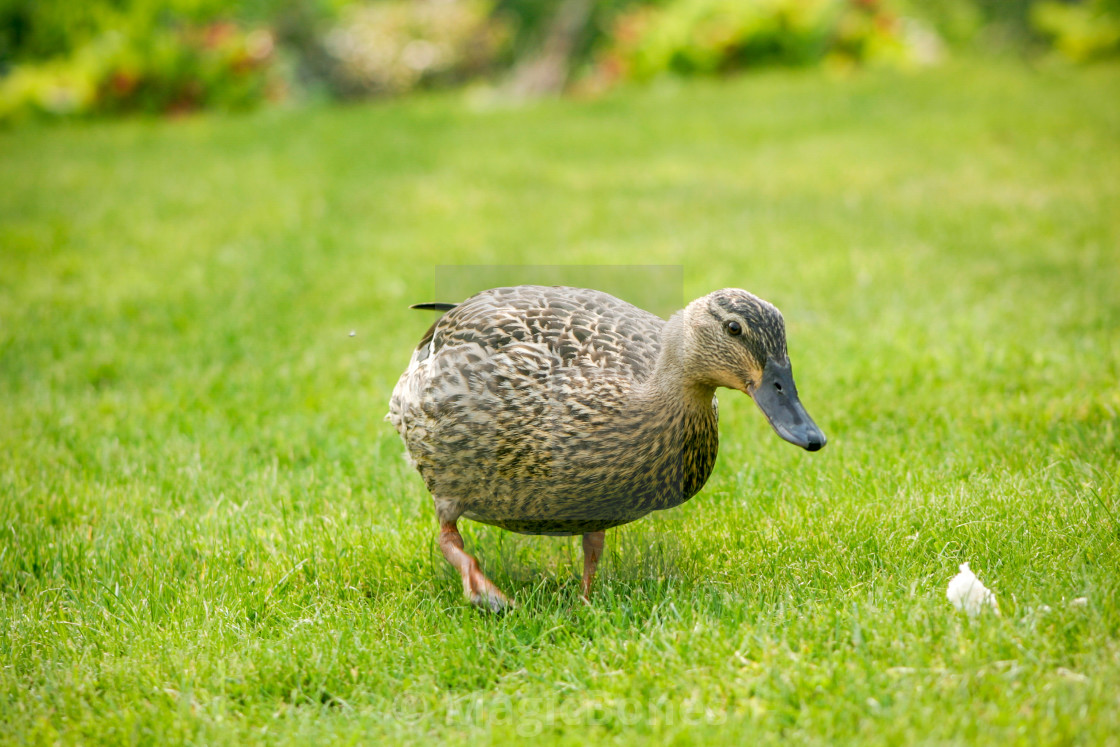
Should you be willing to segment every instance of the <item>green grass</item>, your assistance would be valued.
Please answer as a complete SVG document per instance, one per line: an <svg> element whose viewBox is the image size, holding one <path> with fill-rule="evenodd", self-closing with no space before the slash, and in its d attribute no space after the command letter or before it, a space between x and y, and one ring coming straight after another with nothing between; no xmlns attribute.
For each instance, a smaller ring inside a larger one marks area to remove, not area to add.
<svg viewBox="0 0 1120 747"><path fill-rule="evenodd" d="M840 80L790 73L617 93L603 100L506 108L443 95L387 105L155 122L136 121L0 133L0 560L0 743L257 743L498 742L515 735L545 742L779 743L947 742L1120 744L1120 67L1044 71L967 65L905 76L877 72ZM749 288L784 309L802 399L831 440L825 451L808 455L776 438L746 396L722 393L722 454L705 491L678 510L610 532L593 606L578 603L579 540L520 537L465 522L467 546L521 608L499 618L471 610L437 548L431 502L384 416L391 387L431 316L405 307L433 296L436 265L682 265L687 299L727 285ZM944 587L965 560L997 594L1003 615L969 619L949 606Z"/></svg>

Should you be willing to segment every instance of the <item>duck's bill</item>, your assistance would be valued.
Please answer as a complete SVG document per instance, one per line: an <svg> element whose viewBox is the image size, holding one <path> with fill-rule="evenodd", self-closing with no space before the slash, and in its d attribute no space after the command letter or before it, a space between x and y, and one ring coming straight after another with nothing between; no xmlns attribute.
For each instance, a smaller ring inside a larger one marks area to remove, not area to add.
<svg viewBox="0 0 1120 747"><path fill-rule="evenodd" d="M789 363L770 360L765 367L760 385L750 394L776 432L780 437L809 451L819 451L826 443L826 437L810 417L799 399Z"/></svg>

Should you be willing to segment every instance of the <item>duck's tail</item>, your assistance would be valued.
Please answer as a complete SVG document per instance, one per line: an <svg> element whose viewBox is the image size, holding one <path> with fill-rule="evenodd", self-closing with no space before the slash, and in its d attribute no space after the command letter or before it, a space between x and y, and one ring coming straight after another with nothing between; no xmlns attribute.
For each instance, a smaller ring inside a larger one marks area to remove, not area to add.
<svg viewBox="0 0 1120 747"><path fill-rule="evenodd" d="M459 304L438 302L430 302L426 303L421 303L410 305L409 309L428 310L433 310L445 312L454 308Z"/></svg>

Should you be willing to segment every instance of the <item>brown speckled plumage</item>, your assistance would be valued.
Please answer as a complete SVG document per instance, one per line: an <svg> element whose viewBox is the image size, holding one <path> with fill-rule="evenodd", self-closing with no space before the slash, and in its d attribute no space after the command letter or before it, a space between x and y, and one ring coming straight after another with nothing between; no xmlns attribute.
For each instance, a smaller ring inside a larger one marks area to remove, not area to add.
<svg viewBox="0 0 1120 747"><path fill-rule="evenodd" d="M685 502L700 490L712 471L718 447L715 387L727 386L754 393L768 359L787 363L783 321L777 309L743 290L726 289L697 300L667 321L599 291L560 287L521 286L483 291L447 311L427 332L393 391L389 416L434 499L441 525L452 527L459 516L528 534L594 533ZM741 325L742 332L728 333L730 323Z"/></svg>

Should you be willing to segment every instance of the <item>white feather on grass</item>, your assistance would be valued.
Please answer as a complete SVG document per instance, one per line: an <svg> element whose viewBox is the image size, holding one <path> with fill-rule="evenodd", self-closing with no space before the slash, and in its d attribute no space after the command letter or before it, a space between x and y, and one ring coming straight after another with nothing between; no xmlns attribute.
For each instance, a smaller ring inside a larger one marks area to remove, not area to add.
<svg viewBox="0 0 1120 747"><path fill-rule="evenodd" d="M949 583L946 594L951 603L959 610L963 610L971 617L975 617L986 607L990 607L996 615L999 615L998 604L992 591L983 585L965 562L960 565L960 573L953 577Z"/></svg>

